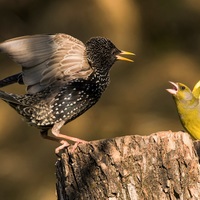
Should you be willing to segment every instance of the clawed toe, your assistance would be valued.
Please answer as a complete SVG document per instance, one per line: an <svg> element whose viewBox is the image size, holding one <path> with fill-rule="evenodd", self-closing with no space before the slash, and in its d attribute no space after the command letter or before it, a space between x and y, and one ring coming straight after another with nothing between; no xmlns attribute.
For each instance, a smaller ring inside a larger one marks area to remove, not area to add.
<svg viewBox="0 0 200 200"><path fill-rule="evenodd" d="M59 154L60 150L65 149L63 148L67 147L71 145L67 142L68 141L62 140L59 142L63 145L61 145L55 149L55 153L58 154Z"/></svg>
<svg viewBox="0 0 200 200"><path fill-rule="evenodd" d="M55 154L58 155L60 151L61 150L65 148L65 147L69 147L70 145L66 140L61 140L60 143L62 144L55 149ZM79 144L85 144L89 142L82 140L78 140L73 146L71 151L69 152L73 153L76 149Z"/></svg>
<svg viewBox="0 0 200 200"><path fill-rule="evenodd" d="M85 144L89 142L82 140L80 140L74 144L72 148L71 153L73 153L76 149L79 144Z"/></svg>

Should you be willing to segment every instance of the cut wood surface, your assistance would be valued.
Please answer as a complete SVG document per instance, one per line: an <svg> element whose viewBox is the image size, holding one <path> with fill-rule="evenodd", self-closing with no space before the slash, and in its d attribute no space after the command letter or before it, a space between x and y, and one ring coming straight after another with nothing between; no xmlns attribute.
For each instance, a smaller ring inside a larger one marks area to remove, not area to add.
<svg viewBox="0 0 200 200"><path fill-rule="evenodd" d="M57 192L58 200L81 200L106 199L113 200L117 199L122 200L140 200L145 199L149 200L154 199L163 200L174 199L200 199L200 176L199 159L194 146L194 143L188 133L182 132L163 131L152 134L149 136L141 136L133 135L89 142L88 144L82 144L78 146L76 150L72 153L71 148L67 149L61 155L56 164L57 188ZM198 149L198 141L195 145Z"/></svg>

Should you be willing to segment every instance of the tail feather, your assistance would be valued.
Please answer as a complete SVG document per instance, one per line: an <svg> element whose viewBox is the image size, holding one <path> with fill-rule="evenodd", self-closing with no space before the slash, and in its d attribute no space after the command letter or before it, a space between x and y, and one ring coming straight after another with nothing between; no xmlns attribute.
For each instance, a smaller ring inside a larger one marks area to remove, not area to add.
<svg viewBox="0 0 200 200"><path fill-rule="evenodd" d="M13 95L0 90L0 99L1 99L6 102L10 104L10 103L13 104L20 104L20 102L16 100L16 97L15 99Z"/></svg>
<svg viewBox="0 0 200 200"><path fill-rule="evenodd" d="M1 80L0 81L0 88L14 83L24 84L23 81L22 77L22 73L17 73L19 74L15 74L11 76L5 78Z"/></svg>

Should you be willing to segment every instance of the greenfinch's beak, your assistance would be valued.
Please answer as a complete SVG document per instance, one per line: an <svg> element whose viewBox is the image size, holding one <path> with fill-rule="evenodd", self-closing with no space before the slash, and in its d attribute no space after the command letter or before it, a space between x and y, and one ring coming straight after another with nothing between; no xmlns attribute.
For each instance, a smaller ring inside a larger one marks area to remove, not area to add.
<svg viewBox="0 0 200 200"><path fill-rule="evenodd" d="M117 60L125 61L134 62L133 60L126 58L120 55L136 55L134 53L125 51L121 51L116 57L117 57Z"/></svg>
<svg viewBox="0 0 200 200"><path fill-rule="evenodd" d="M173 82L169 81L169 84L170 82L173 86L173 89L166 89L167 91L173 95L176 95L178 91L179 86L178 88L178 86L179 85Z"/></svg>

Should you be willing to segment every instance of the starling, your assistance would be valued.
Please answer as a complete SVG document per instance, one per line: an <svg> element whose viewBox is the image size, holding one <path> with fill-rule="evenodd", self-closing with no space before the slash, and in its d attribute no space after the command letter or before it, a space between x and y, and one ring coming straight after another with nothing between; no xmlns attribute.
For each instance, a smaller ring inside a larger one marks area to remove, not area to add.
<svg viewBox="0 0 200 200"><path fill-rule="evenodd" d="M41 134L44 138L60 142L62 144L54 150L57 153L65 147L69 146L68 140L75 142L74 147L79 143L84 143L85 141L80 139L61 134L60 130L63 125L73 120L82 114L97 102L109 84L110 80L109 73L112 66L116 60L133 61L120 55L135 55L132 53L120 50L109 40L103 37L94 37L89 39L85 45L77 39L67 34L58 34L50 35L36 35L19 37L0 43L0 51L9 55L14 61L22 66L22 72L0 80L0 87L15 83L24 84L27 89L27 93L23 95L8 93L0 90L0 98L12 107L24 118L27 123L40 129ZM48 136L49 128L55 137Z"/></svg>

